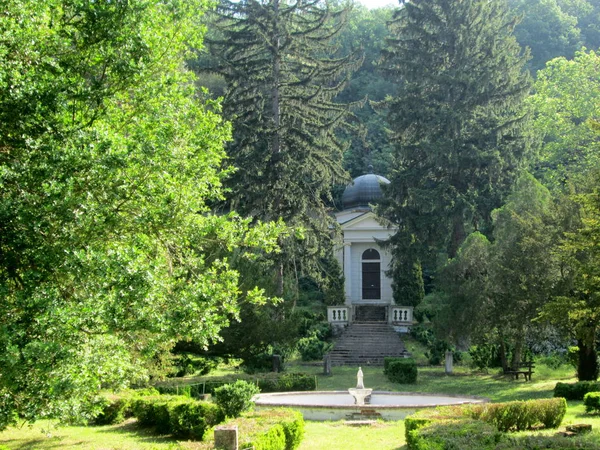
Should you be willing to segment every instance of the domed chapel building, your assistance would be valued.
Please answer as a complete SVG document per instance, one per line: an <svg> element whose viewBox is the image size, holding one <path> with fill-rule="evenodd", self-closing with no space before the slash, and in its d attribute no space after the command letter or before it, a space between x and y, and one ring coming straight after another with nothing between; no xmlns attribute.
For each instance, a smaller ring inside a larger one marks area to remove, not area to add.
<svg viewBox="0 0 600 450"><path fill-rule="evenodd" d="M343 210L334 214L342 232L342 240L336 250L336 258L343 269L345 300L344 305L328 307L328 320L333 326L344 327L354 322L383 322L393 326L396 331L407 332L413 320L413 308L394 304L392 280L386 273L390 268L391 256L389 251L381 246L380 242L385 240L395 233L396 228L385 226L373 211L371 205L375 204L383 195L381 185L391 183L385 177L370 173L356 178L346 187L342 198Z"/></svg>

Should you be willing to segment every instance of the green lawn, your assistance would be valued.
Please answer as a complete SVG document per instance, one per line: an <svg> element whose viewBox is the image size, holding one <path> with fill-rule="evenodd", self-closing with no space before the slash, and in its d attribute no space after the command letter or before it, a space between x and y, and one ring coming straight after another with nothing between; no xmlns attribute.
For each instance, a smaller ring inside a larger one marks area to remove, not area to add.
<svg viewBox="0 0 600 450"><path fill-rule="evenodd" d="M67 448L91 450L127 449L168 450L186 448L181 446L174 440L169 437L157 436L151 430L138 427L134 419L123 424L110 426L92 426L88 427L78 426L58 427L50 421L39 421L32 426L12 427L0 434L0 445L5 445L12 449L18 449L45 450Z"/></svg>
<svg viewBox="0 0 600 450"><path fill-rule="evenodd" d="M393 450L403 448L405 443L404 434L404 422L379 422L367 427L353 427L340 422L307 422L305 437L298 450L332 450L336 449L351 450L363 450L367 449L386 450Z"/></svg>
<svg viewBox="0 0 600 450"><path fill-rule="evenodd" d="M553 370L537 365L532 382L526 382L522 379L518 380L513 380L492 371L488 374L474 373L463 367L455 367L454 374L449 376L445 375L443 367L419 367L419 374L417 383L404 385L390 382L383 373L382 368L374 367L362 367L365 386L375 390L409 392L474 395L486 397L495 402L550 397L557 381L568 382L576 381L572 369L565 366L563 369ZM322 368L310 367L293 368L304 372L313 373L317 376L318 390L345 390L356 385L356 377L357 367L333 367L333 376L329 377L322 375Z"/></svg>
<svg viewBox="0 0 600 450"><path fill-rule="evenodd" d="M495 402L550 397L557 381L574 382L573 369L565 368L554 371L538 364L532 382L511 380L493 372L488 374L474 373L463 367L456 367L454 376L445 376L442 367L431 367L419 368L419 379L415 385L402 385L389 382L383 374L382 368L363 367L365 385L376 390L476 395L487 397ZM206 449L202 443L192 442L178 442L166 436L156 436L150 430L138 427L134 420L121 425L94 427L65 427L53 428L50 422L42 421L31 427L12 428L0 433L0 445L5 445L12 449L53 449L68 448L92 450L123 449ZM369 427L351 427L341 422L307 422L305 438L299 450L341 449L348 450L371 448L381 450L401 449L404 445L404 422L379 422ZM323 376L321 366L292 366L287 370L313 373L317 377L319 390L344 390L356 384L357 367L334 367L332 377ZM574 423L591 423L595 430L589 439L600 441L600 416L586 415L581 401L570 403L563 425ZM543 434L555 434L557 430L547 430Z"/></svg>

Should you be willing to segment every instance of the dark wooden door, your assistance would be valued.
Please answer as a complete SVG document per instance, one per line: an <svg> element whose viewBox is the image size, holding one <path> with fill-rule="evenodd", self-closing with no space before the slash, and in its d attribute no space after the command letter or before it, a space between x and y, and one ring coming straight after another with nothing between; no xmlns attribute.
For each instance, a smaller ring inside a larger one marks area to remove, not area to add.
<svg viewBox="0 0 600 450"><path fill-rule="evenodd" d="M362 298L368 300L373 299L371 300L381 299L381 287L380 266L380 262L362 262Z"/></svg>

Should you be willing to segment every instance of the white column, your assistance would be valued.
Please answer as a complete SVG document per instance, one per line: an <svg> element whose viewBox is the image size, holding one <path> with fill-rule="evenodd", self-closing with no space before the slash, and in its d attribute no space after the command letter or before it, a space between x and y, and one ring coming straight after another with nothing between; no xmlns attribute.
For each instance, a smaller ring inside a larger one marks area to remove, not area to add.
<svg viewBox="0 0 600 450"><path fill-rule="evenodd" d="M347 305L351 305L351 273L352 251L350 242L344 242L344 264L343 268L345 280L345 284L344 288L345 294L345 302Z"/></svg>

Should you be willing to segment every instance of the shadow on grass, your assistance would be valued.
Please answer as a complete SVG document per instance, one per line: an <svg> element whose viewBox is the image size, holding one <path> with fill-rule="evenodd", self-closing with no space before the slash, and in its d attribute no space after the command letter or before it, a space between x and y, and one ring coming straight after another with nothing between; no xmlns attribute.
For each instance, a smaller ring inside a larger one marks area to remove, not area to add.
<svg viewBox="0 0 600 450"><path fill-rule="evenodd" d="M46 450L62 448L96 448L98 444L112 441L115 435L119 435L127 440L123 443L124 448L138 448L135 443L146 445L168 445L177 444L176 440L170 436L162 435L157 435L153 429L139 426L135 419L130 419L122 424L116 425L80 427L68 427L64 429L73 431L65 434L61 433L54 436L45 436L40 433L39 438L32 438L28 436L10 438L1 440L0 445L5 445L12 449L25 450ZM75 437L78 429L86 429L85 436Z"/></svg>
<svg viewBox="0 0 600 450"><path fill-rule="evenodd" d="M121 424L116 425L102 426L95 427L98 433L120 434L133 437L137 441L145 443L167 444L172 443L177 443L176 439L169 435L163 435L157 434L154 428L150 427L144 427L138 424L137 420L133 419L129 419Z"/></svg>
<svg viewBox="0 0 600 450"><path fill-rule="evenodd" d="M38 439L11 439L5 440L1 442L2 445L6 445L11 448L15 449L24 450L31 450L50 449L64 447L64 443L63 443L61 438L40 438ZM83 441L74 444L77 445L81 445L85 442ZM70 444L69 447L73 447Z"/></svg>

